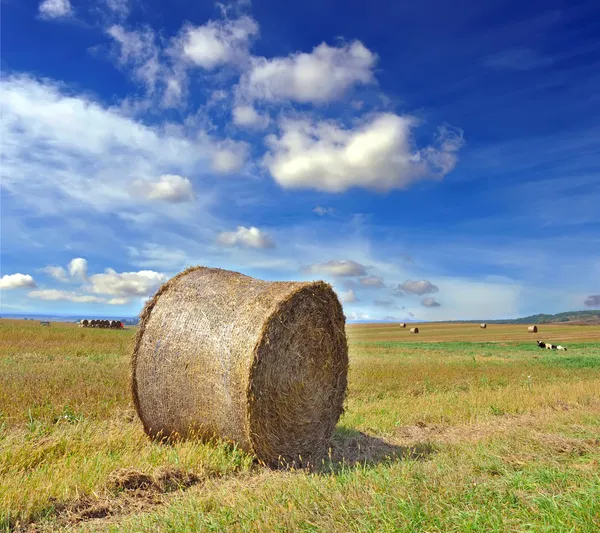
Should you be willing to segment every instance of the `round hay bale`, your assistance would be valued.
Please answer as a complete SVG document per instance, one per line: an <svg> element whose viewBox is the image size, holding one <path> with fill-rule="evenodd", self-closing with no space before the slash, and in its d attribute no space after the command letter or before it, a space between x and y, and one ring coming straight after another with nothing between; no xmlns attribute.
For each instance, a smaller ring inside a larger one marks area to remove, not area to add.
<svg viewBox="0 0 600 533"><path fill-rule="evenodd" d="M487 328L487 324L483 323L481 325L480 323L480 327L481 329L485 329Z"/></svg>
<svg viewBox="0 0 600 533"><path fill-rule="evenodd" d="M88 319L83 319L81 323L84 327L88 327L89 326L89 322Z"/></svg>
<svg viewBox="0 0 600 533"><path fill-rule="evenodd" d="M181 438L196 437L206 440L215 437L234 442L267 465L303 463L323 452L343 411L347 385L348 353L343 310L337 296L329 284L322 282L266 282L233 271L193 266L166 282L146 304L141 314L133 352L131 385L135 407L147 434L154 438Z"/></svg>
<svg viewBox="0 0 600 533"><path fill-rule="evenodd" d="M529 326L528 328L528 332L531 333L537 333L538 331L538 330L537 326L533 325L535 326Z"/></svg>
<svg viewBox="0 0 600 533"><path fill-rule="evenodd" d="M419 333L419 329L418 327L414 327L410 329L410 333L418 334Z"/></svg>
<svg viewBox="0 0 600 533"><path fill-rule="evenodd" d="M399 327L400 326L402 328L406 328L406 323L400 323Z"/></svg>
<svg viewBox="0 0 600 533"><path fill-rule="evenodd" d="M97 322L99 322L95 319L92 319L89 323L91 327L97 327Z"/></svg>

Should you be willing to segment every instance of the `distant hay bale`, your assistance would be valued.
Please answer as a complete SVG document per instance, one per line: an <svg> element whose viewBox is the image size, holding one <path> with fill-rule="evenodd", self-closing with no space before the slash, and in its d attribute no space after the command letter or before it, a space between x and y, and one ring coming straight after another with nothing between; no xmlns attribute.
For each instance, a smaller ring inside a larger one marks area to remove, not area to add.
<svg viewBox="0 0 600 533"><path fill-rule="evenodd" d="M87 319L83 319L81 323L85 327L89 326L89 321Z"/></svg>
<svg viewBox="0 0 600 533"><path fill-rule="evenodd" d="M419 329L418 327L414 327L410 329L410 333L414 333L415 334L419 333Z"/></svg>
<svg viewBox="0 0 600 533"><path fill-rule="evenodd" d="M528 328L528 332L531 333L537 333L538 331L538 330L537 326L533 325L535 326L529 326Z"/></svg>
<svg viewBox="0 0 600 533"><path fill-rule="evenodd" d="M154 438L187 438L195 436L205 440L215 437L234 442L266 464L274 466L279 463L306 462L324 451L342 412L347 388L348 352L343 310L337 296L329 284L322 282L266 282L232 271L192 266L164 284L146 304L141 314L133 351L131 385L135 407L147 434Z"/></svg>
<svg viewBox="0 0 600 533"><path fill-rule="evenodd" d="M480 328L485 329L487 328L487 324L483 323L481 325L480 323Z"/></svg>
<svg viewBox="0 0 600 533"><path fill-rule="evenodd" d="M89 324L91 325L89 326L96 328L94 327L98 327L98 320L96 319L92 319Z"/></svg>
<svg viewBox="0 0 600 533"><path fill-rule="evenodd" d="M401 323L398 325L402 328L406 328L406 323Z"/></svg>

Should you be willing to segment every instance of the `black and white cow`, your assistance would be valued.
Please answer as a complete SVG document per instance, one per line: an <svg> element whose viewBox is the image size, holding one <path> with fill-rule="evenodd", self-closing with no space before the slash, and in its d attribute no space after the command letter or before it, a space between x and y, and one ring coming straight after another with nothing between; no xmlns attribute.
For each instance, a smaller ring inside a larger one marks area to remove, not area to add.
<svg viewBox="0 0 600 533"><path fill-rule="evenodd" d="M557 349L557 346L550 343L548 343L538 340L537 343L538 347L552 350L553 349Z"/></svg>
<svg viewBox="0 0 600 533"><path fill-rule="evenodd" d="M556 345L538 340L537 343L538 347L542 348L543 349L558 350L567 351L567 348L560 345Z"/></svg>

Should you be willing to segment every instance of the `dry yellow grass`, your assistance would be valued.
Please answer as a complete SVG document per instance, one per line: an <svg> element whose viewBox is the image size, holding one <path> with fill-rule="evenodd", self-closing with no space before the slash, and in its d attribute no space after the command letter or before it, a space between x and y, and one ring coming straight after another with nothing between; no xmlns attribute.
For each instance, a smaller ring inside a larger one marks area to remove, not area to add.
<svg viewBox="0 0 600 533"><path fill-rule="evenodd" d="M510 325L502 324L488 324L486 329L480 328L479 324L415 323L410 327L419 327L419 336L409 335L409 331L392 324L354 324L348 325L348 331L351 338L357 341L364 340L422 342L491 342L508 343L534 341L538 339L546 339L551 343L586 342L600 342L600 325L568 325L560 324L538 325L538 333L529 333L527 324Z"/></svg>

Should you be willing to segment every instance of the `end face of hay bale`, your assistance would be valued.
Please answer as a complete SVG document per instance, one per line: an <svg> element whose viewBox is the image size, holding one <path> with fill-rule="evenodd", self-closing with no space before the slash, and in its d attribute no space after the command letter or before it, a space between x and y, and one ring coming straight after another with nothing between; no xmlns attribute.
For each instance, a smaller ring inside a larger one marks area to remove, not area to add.
<svg viewBox="0 0 600 533"><path fill-rule="evenodd" d="M316 455L329 439L342 412L346 392L348 359L343 310L333 289L325 283L267 282L225 270L196 267L182 272L163 285L144 309L137 332L132 360L132 390L136 409L148 434L153 437L195 437L203 439L220 438L234 442L267 464L276 464L280 458L288 462Z"/></svg>
<svg viewBox="0 0 600 533"><path fill-rule="evenodd" d="M533 333L537 333L538 331L538 330L537 326L529 326L528 328L528 332Z"/></svg>
<svg viewBox="0 0 600 533"><path fill-rule="evenodd" d="M346 392L348 359L343 310L333 290L326 283L315 283L300 289L279 307L266 324L260 344L257 349L250 377L248 413L252 447L256 455L269 464L275 464L280 460L290 462L309 459L324 449L332 434L342 412Z"/></svg>

